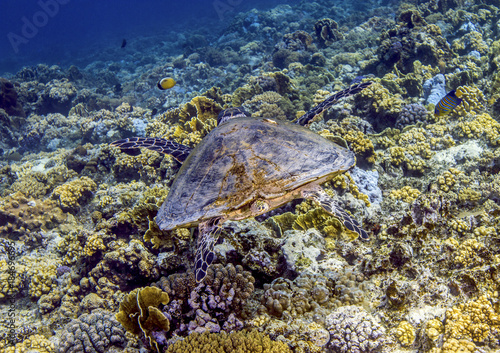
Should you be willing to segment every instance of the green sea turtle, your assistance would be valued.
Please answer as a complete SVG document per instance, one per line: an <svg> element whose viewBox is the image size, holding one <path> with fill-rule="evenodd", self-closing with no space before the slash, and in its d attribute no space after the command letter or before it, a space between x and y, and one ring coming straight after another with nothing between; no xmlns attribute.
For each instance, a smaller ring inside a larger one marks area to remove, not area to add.
<svg viewBox="0 0 500 353"><path fill-rule="evenodd" d="M330 141L302 126L340 99L357 93L372 83L364 82L350 87L333 95L298 119L296 124L286 121L248 117L241 108L222 111L218 118L219 124L193 149L175 142L159 138L132 138L116 141L111 144L128 153L142 147L171 155L182 164L168 194L155 219L160 229L167 230L198 225L199 229L195 259L195 275L197 282L202 280L214 258L213 248L217 242L224 220L239 220L260 215L298 198L306 198L317 202L329 213L338 218L347 229L358 233L361 239L368 239L368 235L350 215L346 212L321 188L321 184L346 171L355 165L355 156L353 152Z"/></svg>

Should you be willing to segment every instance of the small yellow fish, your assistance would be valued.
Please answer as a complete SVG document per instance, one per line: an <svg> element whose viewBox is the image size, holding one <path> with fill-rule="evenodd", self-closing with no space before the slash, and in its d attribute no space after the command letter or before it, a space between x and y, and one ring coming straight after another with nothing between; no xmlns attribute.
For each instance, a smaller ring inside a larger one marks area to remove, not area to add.
<svg viewBox="0 0 500 353"><path fill-rule="evenodd" d="M163 78L159 81L158 81L157 85L160 90L166 90L171 88L175 86L176 82L173 78L169 77L165 77L167 78Z"/></svg>

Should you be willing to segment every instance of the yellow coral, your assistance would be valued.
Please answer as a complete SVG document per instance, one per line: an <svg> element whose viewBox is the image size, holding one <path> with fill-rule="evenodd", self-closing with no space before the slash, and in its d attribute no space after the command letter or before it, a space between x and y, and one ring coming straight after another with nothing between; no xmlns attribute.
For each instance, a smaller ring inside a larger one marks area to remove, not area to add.
<svg viewBox="0 0 500 353"><path fill-rule="evenodd" d="M483 40L481 32L476 31L470 31L464 35L459 39L455 40L452 44L452 48L456 51L465 50L475 50L485 55L488 51L488 47L487 43Z"/></svg>
<svg viewBox="0 0 500 353"><path fill-rule="evenodd" d="M469 223L462 219L450 219L448 223L451 228L460 233L462 233L468 230L469 230Z"/></svg>
<svg viewBox="0 0 500 353"><path fill-rule="evenodd" d="M85 176L83 176L77 179L66 183L55 188L53 192L53 197L57 199L63 207L73 208L76 207L80 207L79 202L81 202L84 197L97 189L97 185L93 180Z"/></svg>
<svg viewBox="0 0 500 353"><path fill-rule="evenodd" d="M329 91L325 90L317 90L313 98L313 101L315 105L317 105L321 103L331 94Z"/></svg>
<svg viewBox="0 0 500 353"><path fill-rule="evenodd" d="M132 156L125 153L120 153L118 148L115 152L116 159L114 166L115 172L118 174L124 174L131 171L136 172L142 177L151 179L154 181L159 181L163 176L159 171L159 167L164 157L159 152L143 149L140 154L136 156ZM104 197L104 200L99 202L105 206L106 202L110 201Z"/></svg>
<svg viewBox="0 0 500 353"><path fill-rule="evenodd" d="M396 166L398 166L402 164L406 159L405 153L404 152L404 148L399 146L394 146L396 147L390 147L389 150L390 155L391 159L391 163Z"/></svg>
<svg viewBox="0 0 500 353"><path fill-rule="evenodd" d="M477 342L481 342L488 338L490 333L500 329L500 318L498 314L494 309L493 300L489 294L484 294L477 298L466 303L460 304L446 311L445 337L457 340L465 340Z"/></svg>
<svg viewBox="0 0 500 353"><path fill-rule="evenodd" d="M329 182L333 185L333 186L337 188L346 189L348 185L344 174L340 174L336 176Z"/></svg>
<svg viewBox="0 0 500 353"><path fill-rule="evenodd" d="M362 97L369 98L371 99L372 108L378 113L383 113L395 114L400 112L404 103L404 102L400 94L393 94L389 92L389 90L376 81L368 87L361 91L359 95Z"/></svg>
<svg viewBox="0 0 500 353"><path fill-rule="evenodd" d="M444 332L444 327L441 321L437 319L431 319L433 320L429 320L426 324L425 332L428 338L433 341L437 340L442 333Z"/></svg>
<svg viewBox="0 0 500 353"><path fill-rule="evenodd" d="M474 229L474 235L478 237L482 237L489 236L493 237L496 236L497 233L495 227L491 227L481 226Z"/></svg>
<svg viewBox="0 0 500 353"><path fill-rule="evenodd" d="M30 259L26 259L29 265L28 268L28 277L30 278L29 287L29 293L32 298L40 298L44 294L48 293L57 286L57 277L56 273L57 265L53 262L49 260L45 259Z"/></svg>
<svg viewBox="0 0 500 353"><path fill-rule="evenodd" d="M166 353L230 353L234 352L243 353L251 353L255 352L266 353L287 353L292 352L286 343L279 341L273 341L266 335L255 330L247 332L237 331L228 334L224 332L218 333L209 333L207 332L200 334L196 332L191 334L183 340L178 341L167 348Z"/></svg>
<svg viewBox="0 0 500 353"><path fill-rule="evenodd" d="M311 228L315 228L328 236L332 237L336 237L342 231L342 227L340 223L337 218L332 216L328 213L321 207L317 207L306 213L298 216L297 217L292 227L297 230L306 230Z"/></svg>
<svg viewBox="0 0 500 353"><path fill-rule="evenodd" d="M411 187L407 185L400 189L391 190L389 197L401 200L408 203L412 203L420 194L420 190L412 188Z"/></svg>
<svg viewBox="0 0 500 353"><path fill-rule="evenodd" d="M1 347L0 353L22 353L27 352L48 353L52 353L56 352L54 343L51 342L45 337L43 335L35 334L25 339L23 342L17 343L15 347Z"/></svg>
<svg viewBox="0 0 500 353"><path fill-rule="evenodd" d="M193 147L201 141L205 135L213 129L217 124L217 117L222 108L220 105L213 100L204 96L197 96L180 108L170 110L158 117L157 120L147 125L146 132L148 136L156 136L175 141L179 143Z"/></svg>
<svg viewBox="0 0 500 353"><path fill-rule="evenodd" d="M20 264L15 263L12 261L0 260L0 299L7 297L14 297L23 289L24 285L23 279L27 270L25 266Z"/></svg>
<svg viewBox="0 0 500 353"><path fill-rule="evenodd" d="M359 154L372 155L374 151L374 146L371 140L369 140L363 132L359 131L350 130L343 136L345 140L349 143L355 153Z"/></svg>
<svg viewBox="0 0 500 353"><path fill-rule="evenodd" d="M472 203L479 201L481 198L481 193L478 191L474 190L471 188L464 188L460 190L458 194L458 198L460 202L474 202Z"/></svg>
<svg viewBox="0 0 500 353"><path fill-rule="evenodd" d="M479 253L484 252L485 248L484 244L479 242L476 238L472 238L467 240L466 240L460 244L457 250L457 253L454 258L455 263L465 267L473 266L477 266L482 264L484 260L479 256Z"/></svg>
<svg viewBox="0 0 500 353"><path fill-rule="evenodd" d="M439 188L445 192L448 192L453 186L456 182L455 176L460 172L454 168L450 168L450 170L445 172L437 178L437 183L438 181Z"/></svg>
<svg viewBox="0 0 500 353"><path fill-rule="evenodd" d="M412 345L415 339L415 331L413 327L409 322L405 321L401 321L398 326L395 330L395 334L399 341L403 346L407 346Z"/></svg>
<svg viewBox="0 0 500 353"><path fill-rule="evenodd" d="M462 121L457 124L457 126L460 130L456 133L459 135L457 136L477 139L481 138L486 140L490 144L495 146L500 143L500 124L495 120L487 113L476 115L474 120L468 121Z"/></svg>
<svg viewBox="0 0 500 353"><path fill-rule="evenodd" d="M434 348L429 351L429 353L472 353L477 352L476 345L472 342L468 341L464 339L458 340L453 338L449 338L443 343L442 348Z"/></svg>
<svg viewBox="0 0 500 353"><path fill-rule="evenodd" d="M91 256L98 251L104 250L107 248L106 247L103 242L101 235L97 233L94 233L86 240L83 252L84 252L86 256Z"/></svg>

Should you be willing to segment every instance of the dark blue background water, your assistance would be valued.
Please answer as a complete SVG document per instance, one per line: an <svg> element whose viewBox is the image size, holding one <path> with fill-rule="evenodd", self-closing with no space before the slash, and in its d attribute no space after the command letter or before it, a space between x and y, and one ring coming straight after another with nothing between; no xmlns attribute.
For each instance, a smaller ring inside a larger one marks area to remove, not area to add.
<svg viewBox="0 0 500 353"><path fill-rule="evenodd" d="M281 3L295 3L299 1L267 0L194 0L189 1L157 0L30 0L2 0L0 4L0 74L7 71L14 72L27 65L34 65L39 63L69 65L76 61L82 65L82 58L89 56L93 52L114 46L120 47L123 37L130 41L135 38L147 36L157 36L159 40L168 41L172 30L181 32L195 29L210 36L216 36L225 26L229 25L236 14L253 8L266 9ZM165 53L170 56L179 53Z"/></svg>

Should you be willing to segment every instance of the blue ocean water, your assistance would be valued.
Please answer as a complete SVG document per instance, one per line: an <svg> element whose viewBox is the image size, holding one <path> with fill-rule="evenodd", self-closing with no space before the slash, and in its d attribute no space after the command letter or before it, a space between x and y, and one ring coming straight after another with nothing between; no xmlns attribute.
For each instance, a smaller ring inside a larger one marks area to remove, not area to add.
<svg viewBox="0 0 500 353"><path fill-rule="evenodd" d="M124 38L129 44L136 40L147 37L166 42L174 39L172 33L191 32L195 30L209 38L216 38L223 29L229 25L236 14L254 8L261 10L281 4L292 4L297 1L262 0L258 1L230 0L201 0L181 1L149 0L145 1L123 0L108 1L86 0L48 0L30 1L4 0L0 5L0 72L15 72L24 66L44 63L49 65L54 64L65 66L73 64L87 64L92 58L92 53L98 53L110 48L120 47ZM179 53L169 52L164 55L174 55Z"/></svg>

